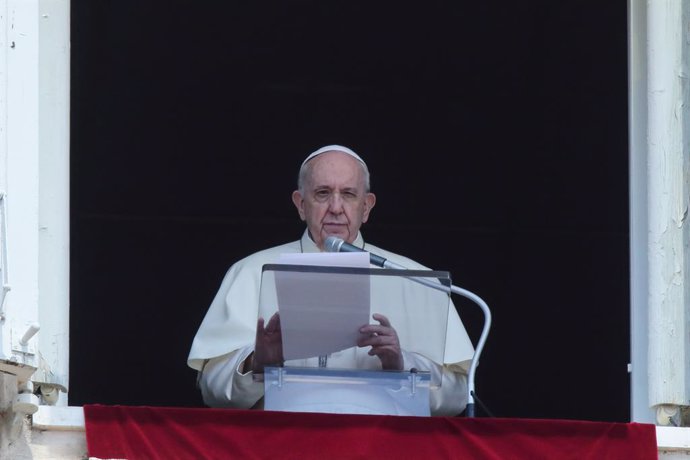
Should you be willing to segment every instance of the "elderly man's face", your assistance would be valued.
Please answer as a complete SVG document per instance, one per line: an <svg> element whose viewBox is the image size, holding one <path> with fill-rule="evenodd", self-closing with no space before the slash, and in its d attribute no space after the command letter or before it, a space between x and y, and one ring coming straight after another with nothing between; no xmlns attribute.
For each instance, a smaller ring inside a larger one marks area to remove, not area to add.
<svg viewBox="0 0 690 460"><path fill-rule="evenodd" d="M322 154L311 160L311 173L305 182L304 196L300 191L293 192L292 198L302 220L306 222L309 231L316 245L323 250L325 240L329 236L336 236L350 243L354 241L362 224L367 221L369 214L375 203L375 195L366 192L363 171L360 163L350 155L336 150Z"/></svg>

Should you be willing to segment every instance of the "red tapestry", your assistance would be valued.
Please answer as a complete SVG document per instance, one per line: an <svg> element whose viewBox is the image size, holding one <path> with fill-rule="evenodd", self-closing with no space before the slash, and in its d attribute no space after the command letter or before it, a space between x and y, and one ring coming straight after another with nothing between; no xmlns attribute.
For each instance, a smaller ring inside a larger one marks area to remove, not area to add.
<svg viewBox="0 0 690 460"><path fill-rule="evenodd" d="M570 459L584 460L657 459L656 432L654 426L650 424L498 418L419 417L274 412L225 409L85 405L84 409L88 455L100 459L156 460L195 459L394 459L420 458L424 460L437 459Z"/></svg>

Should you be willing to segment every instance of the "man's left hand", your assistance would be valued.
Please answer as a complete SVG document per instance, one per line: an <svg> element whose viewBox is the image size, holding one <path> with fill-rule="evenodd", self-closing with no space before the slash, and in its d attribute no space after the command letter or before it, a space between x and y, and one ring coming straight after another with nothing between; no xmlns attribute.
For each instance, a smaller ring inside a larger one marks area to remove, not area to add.
<svg viewBox="0 0 690 460"><path fill-rule="evenodd" d="M379 325L373 324L366 325L360 328L361 335L356 344L360 347L371 346L371 350L367 353L372 356L378 356L381 361L383 370L403 370L403 359L402 352L397 334L387 317L376 312L372 317L379 322Z"/></svg>

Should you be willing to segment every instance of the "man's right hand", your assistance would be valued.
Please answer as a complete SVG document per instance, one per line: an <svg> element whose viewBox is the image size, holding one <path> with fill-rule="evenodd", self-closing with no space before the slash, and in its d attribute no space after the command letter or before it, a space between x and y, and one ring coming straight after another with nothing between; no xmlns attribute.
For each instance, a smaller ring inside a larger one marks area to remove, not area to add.
<svg viewBox="0 0 690 460"><path fill-rule="evenodd" d="M283 357L282 342L282 337L279 313L276 312L269 320L267 325L262 317L258 319L255 345L255 349L252 358L251 370L255 373L263 373L266 365L282 366L284 361Z"/></svg>

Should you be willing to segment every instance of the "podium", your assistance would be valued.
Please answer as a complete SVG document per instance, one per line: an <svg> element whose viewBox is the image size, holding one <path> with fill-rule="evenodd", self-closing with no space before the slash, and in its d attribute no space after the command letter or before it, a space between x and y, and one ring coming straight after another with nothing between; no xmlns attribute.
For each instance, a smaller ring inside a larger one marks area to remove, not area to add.
<svg viewBox="0 0 690 460"><path fill-rule="evenodd" d="M263 265L260 297L259 314L267 322L277 313L279 317L283 362L271 363L256 378L263 379L265 391L264 409L276 411L428 416L430 391L438 391L442 384L441 367L445 361L447 329L450 315L457 315L454 309L450 310L450 276L448 272L427 270L405 270L277 264ZM379 358L368 354L369 347L356 347L360 327L366 324L379 324L371 318L374 313L383 314L397 333L404 360L404 369L400 371L382 370Z"/></svg>

